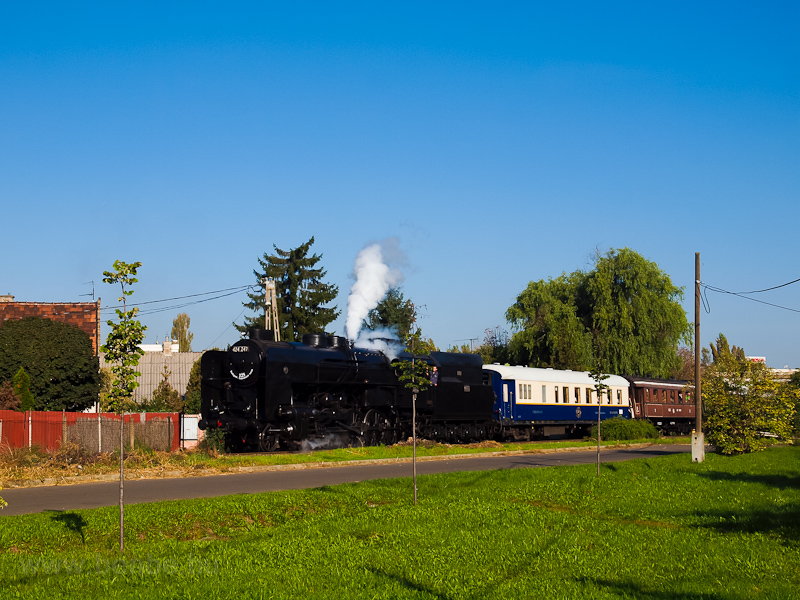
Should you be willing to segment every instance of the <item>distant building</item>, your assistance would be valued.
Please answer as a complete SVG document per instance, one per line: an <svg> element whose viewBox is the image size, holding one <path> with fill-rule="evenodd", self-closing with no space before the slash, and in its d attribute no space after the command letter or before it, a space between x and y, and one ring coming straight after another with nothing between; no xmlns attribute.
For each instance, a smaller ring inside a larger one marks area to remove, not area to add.
<svg viewBox="0 0 800 600"><path fill-rule="evenodd" d="M145 354L141 356L136 370L142 374L135 380L140 384L134 391L133 400L138 403L148 400L163 380L165 367L169 373L168 381L171 387L179 392L181 396L185 396L191 370L194 363L203 353L199 352L178 352L178 343L174 341L167 341L162 344L143 344L139 346L145 350ZM100 353L100 368L110 368L110 364L105 361L105 355Z"/></svg>
<svg viewBox="0 0 800 600"><path fill-rule="evenodd" d="M100 322L99 318L100 308L100 300L92 302L41 303L37 302L16 302L13 295L0 295L0 325L6 321L17 320L28 317L39 317L74 326L85 332L90 338L94 354L98 355L100 344Z"/></svg>
<svg viewBox="0 0 800 600"><path fill-rule="evenodd" d="M775 378L779 381L785 382L788 381L793 374L799 370L797 369L792 369L787 366L783 368L769 368ZM757 363L766 364L766 357L758 356L746 356L746 360Z"/></svg>

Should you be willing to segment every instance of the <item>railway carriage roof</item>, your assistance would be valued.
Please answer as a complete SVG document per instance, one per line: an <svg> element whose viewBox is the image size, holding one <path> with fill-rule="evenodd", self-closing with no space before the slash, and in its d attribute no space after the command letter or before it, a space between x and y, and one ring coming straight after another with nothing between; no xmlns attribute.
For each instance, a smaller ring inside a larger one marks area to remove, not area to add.
<svg viewBox="0 0 800 600"><path fill-rule="evenodd" d="M483 366L483 370L496 372L504 380L524 381L529 382L557 383L567 385L595 386L595 382L588 371L578 371L560 370L545 368L537 368L492 364ZM617 387L628 387L629 383L625 378L615 375L610 375L602 382L607 385Z"/></svg>

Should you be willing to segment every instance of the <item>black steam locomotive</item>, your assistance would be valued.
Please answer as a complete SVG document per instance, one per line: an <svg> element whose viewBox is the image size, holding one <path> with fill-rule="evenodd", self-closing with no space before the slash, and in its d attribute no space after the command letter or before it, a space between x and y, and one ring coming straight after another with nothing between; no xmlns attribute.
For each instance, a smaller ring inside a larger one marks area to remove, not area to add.
<svg viewBox="0 0 800 600"><path fill-rule="evenodd" d="M253 450L296 449L304 441L324 440L339 445L390 445L412 434L412 390L399 380L397 361L421 360L438 369L438 382L426 390L419 390L416 402L417 433L427 439L456 443L493 438L499 426L494 417L495 395L488 374L484 374L480 355L435 352L418 358L402 352L392 361L383 352L354 347L344 337L315 334L304 335L302 343L273 341L273 331L252 330L248 339L239 340L226 351L207 351L202 358L202 417L199 428L207 430L220 429L224 431L228 447L233 450Z"/></svg>

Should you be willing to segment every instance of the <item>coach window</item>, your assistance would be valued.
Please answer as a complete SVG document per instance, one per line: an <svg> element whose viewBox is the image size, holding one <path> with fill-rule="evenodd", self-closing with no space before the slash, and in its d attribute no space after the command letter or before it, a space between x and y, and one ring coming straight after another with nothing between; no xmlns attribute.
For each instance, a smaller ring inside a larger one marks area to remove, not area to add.
<svg viewBox="0 0 800 600"><path fill-rule="evenodd" d="M563 393L563 403L568 403L570 402L569 393L569 387L565 385L562 389Z"/></svg>
<svg viewBox="0 0 800 600"><path fill-rule="evenodd" d="M574 391L575 401L576 404L580 404L580 389L579 387L575 387Z"/></svg>
<svg viewBox="0 0 800 600"><path fill-rule="evenodd" d="M678 393L678 402L679 404L683 404L683 394L680 390Z"/></svg>
<svg viewBox="0 0 800 600"><path fill-rule="evenodd" d="M545 403L546 403L546 385L542 385L541 387L542 397L542 402Z"/></svg>
<svg viewBox="0 0 800 600"><path fill-rule="evenodd" d="M621 390L617 390L617 404L620 405L621 403Z"/></svg>
<svg viewBox="0 0 800 600"><path fill-rule="evenodd" d="M607 404L610 405L612 404L612 391L613 390L609 389L607 391Z"/></svg>
<svg viewBox="0 0 800 600"><path fill-rule="evenodd" d="M554 395L555 403L559 403L559 388L556 384L554 387L555 394Z"/></svg>
<svg viewBox="0 0 800 600"><path fill-rule="evenodd" d="M586 395L586 401L587 405L592 403L592 393L591 388L586 387L588 388L585 389Z"/></svg>

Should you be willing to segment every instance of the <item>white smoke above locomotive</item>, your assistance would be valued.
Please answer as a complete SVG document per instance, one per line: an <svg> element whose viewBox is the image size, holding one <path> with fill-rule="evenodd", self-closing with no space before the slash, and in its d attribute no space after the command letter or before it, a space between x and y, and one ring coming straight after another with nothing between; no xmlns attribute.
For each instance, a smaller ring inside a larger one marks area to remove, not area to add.
<svg viewBox="0 0 800 600"><path fill-rule="evenodd" d="M353 274L355 282L351 288L347 306L347 317L345 325L346 337L357 347L381 351L391 359L401 351L403 345L396 333L388 329L372 331L362 329L369 312L378 306L392 288L401 284L404 280L404 275L399 266L406 263L406 257L399 248L399 240L395 238L388 238L383 241L367 245L357 255L354 263Z"/></svg>

